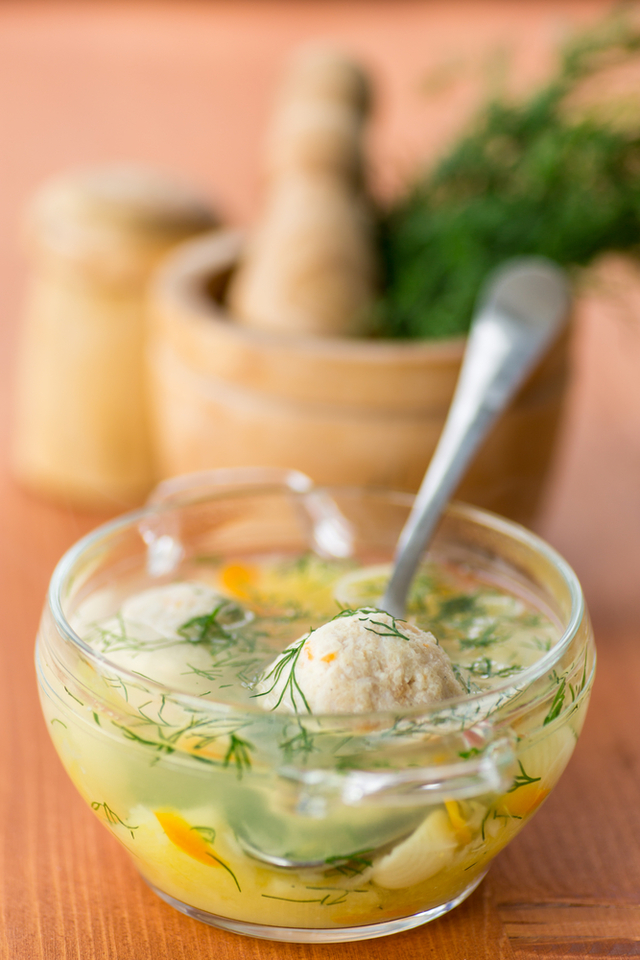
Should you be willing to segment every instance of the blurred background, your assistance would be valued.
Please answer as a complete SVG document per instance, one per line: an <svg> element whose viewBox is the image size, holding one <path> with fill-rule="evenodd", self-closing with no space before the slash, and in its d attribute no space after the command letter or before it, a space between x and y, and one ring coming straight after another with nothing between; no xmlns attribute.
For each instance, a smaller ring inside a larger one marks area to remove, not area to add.
<svg viewBox="0 0 640 960"><path fill-rule="evenodd" d="M376 103L365 137L372 192L382 201L390 202L452 143L478 107L496 90L525 97L548 78L556 63L558 46L611 11L614 5L603 0L445 0L348 0L213 0L209 2L41 2L0 3L0 91L3 143L0 159L0 319L2 343L0 386L4 411L13 405L16 354L29 265L20 243L25 205L44 180L76 168L126 162L157 168L194 187L229 226L250 226L259 213L264 181L264 144L277 87L290 55L305 41L322 39L346 51L370 73ZM572 354L573 373L556 458L536 526L577 568L596 619L629 620L637 611L636 571L640 562L640 322L640 288L628 263L616 276L615 295L598 284L586 285L578 303ZM12 417L0 417L3 460L8 463ZM15 490L6 470L1 481L6 493ZM11 493L31 503L31 494ZM633 90L633 73L625 91Z"/></svg>

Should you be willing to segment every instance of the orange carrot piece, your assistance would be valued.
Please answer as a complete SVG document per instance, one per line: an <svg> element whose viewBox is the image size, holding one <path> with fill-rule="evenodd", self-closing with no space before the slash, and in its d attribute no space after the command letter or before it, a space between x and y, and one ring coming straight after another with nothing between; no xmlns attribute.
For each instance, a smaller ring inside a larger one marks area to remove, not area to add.
<svg viewBox="0 0 640 960"><path fill-rule="evenodd" d="M189 825L187 821L177 814L167 811L155 811L155 815L170 841L190 857L210 866L217 866L221 865L213 858L208 849L208 844L200 834Z"/></svg>
<svg viewBox="0 0 640 960"><path fill-rule="evenodd" d="M256 572L254 568L238 563L233 563L225 566L221 572L220 577L221 583L224 588L241 599L246 600L250 598L250 589L256 578Z"/></svg>
<svg viewBox="0 0 640 960"><path fill-rule="evenodd" d="M447 800L444 803L446 809L452 826L458 841L461 845L465 845L471 841L472 835L470 828L461 813L459 805L456 800Z"/></svg>
<svg viewBox="0 0 640 960"><path fill-rule="evenodd" d="M524 818L536 810L548 795L550 791L536 782L522 785L515 790L503 796L496 806L496 811L499 816L504 815L516 818Z"/></svg>

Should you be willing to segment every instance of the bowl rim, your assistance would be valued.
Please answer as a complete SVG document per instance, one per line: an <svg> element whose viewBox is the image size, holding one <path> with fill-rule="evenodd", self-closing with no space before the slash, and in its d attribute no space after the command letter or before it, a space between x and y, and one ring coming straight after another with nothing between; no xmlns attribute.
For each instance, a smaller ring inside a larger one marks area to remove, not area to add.
<svg viewBox="0 0 640 960"><path fill-rule="evenodd" d="M479 507L454 500L446 508L443 515L457 517L509 537L541 555L556 568L568 588L571 604L567 625L557 643L538 660L518 675L479 693L468 693L433 704L356 714L295 714L296 717L347 723L351 720L362 721L362 717L382 719L389 716L407 718L424 717L463 705L479 703L507 691L512 691L511 699L518 699L520 693L529 688L560 660L576 635L587 613L583 592L577 576L566 560L541 537L519 524ZM207 494L188 495L128 512L102 524L81 538L65 552L54 569L47 593L47 604L59 633L74 647L91 661L132 681L139 681L139 676L112 661L104 654L96 650L77 634L65 616L62 605L62 594L75 565L86 551L96 546L100 541L152 517L159 516L181 508L233 496L262 494L277 491L301 498L310 494L356 494L378 497L383 496L389 501L410 506L414 498L412 494L380 488L363 488L352 486L311 487L311 491L295 491L278 484L268 482L258 485L237 484L225 489L212 490ZM223 700L206 700L162 683L146 678L149 688L170 697L173 702L192 708L197 704L198 712L226 712L254 717L293 716L288 714L267 712L257 705Z"/></svg>
<svg viewBox="0 0 640 960"><path fill-rule="evenodd" d="M366 338L335 336L318 336L300 333L281 333L246 327L229 321L230 313L227 307L208 294L207 286L215 278L237 267L245 244L245 233L239 229L223 228L195 236L184 241L168 254L154 278L149 291L153 304L171 304L174 309L172 317L184 326L182 307L187 309L190 322L205 330L214 325L217 337L223 336L230 343L250 349L258 348L269 353L282 351L321 362L329 360L333 361L380 364L392 361L421 366L427 361L433 365L460 364L467 338L466 334L437 338Z"/></svg>

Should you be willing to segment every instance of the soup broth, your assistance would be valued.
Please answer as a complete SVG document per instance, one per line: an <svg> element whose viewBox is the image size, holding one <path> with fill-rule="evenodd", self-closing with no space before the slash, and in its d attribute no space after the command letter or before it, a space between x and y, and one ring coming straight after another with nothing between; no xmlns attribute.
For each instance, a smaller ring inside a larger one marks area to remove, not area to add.
<svg viewBox="0 0 640 960"><path fill-rule="evenodd" d="M131 853L148 882L164 896L214 917L292 928L353 927L409 916L463 898L483 876L492 857L516 834L546 798L569 760L582 724L593 665L587 653L531 679L531 670L556 646L562 633L558 622L528 596L481 577L460 564L432 562L422 565L409 597L406 619L433 634L450 659L466 696L431 709L361 717L317 717L302 708L295 716L262 709L257 684L278 653L342 611L378 606L390 567L362 567L353 561L328 561L307 553L300 557L264 556L192 564L183 580L125 596L103 589L82 602L71 623L88 648L77 669L78 685L63 682L53 666L41 664L45 711L56 746L73 780L96 814ZM419 777L424 770L447 770L451 788L425 789ZM405 788L387 788L385 778L402 770ZM465 764L475 772L469 786L454 771Z"/></svg>

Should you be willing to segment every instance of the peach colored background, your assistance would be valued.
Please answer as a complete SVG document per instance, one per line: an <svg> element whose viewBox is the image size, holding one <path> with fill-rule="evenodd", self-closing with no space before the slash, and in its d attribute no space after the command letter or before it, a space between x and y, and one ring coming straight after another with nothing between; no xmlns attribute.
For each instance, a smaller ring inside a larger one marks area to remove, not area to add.
<svg viewBox="0 0 640 960"><path fill-rule="evenodd" d="M602 0L344 0L211 0L199 2L4 2L0 6L0 602L4 617L0 642L0 960L226 960L338 959L343 960L437 960L638 955L640 939L640 870L637 743L640 661L638 640L640 535L640 296L623 288L623 305L615 311L592 296L580 311L575 353L576 376L562 445L541 528L575 566L584 583L598 629L600 673L586 730L566 777L536 820L500 857L481 889L453 914L421 930L384 941L319 948L245 940L200 926L166 907L143 886L131 864L79 799L54 754L37 707L31 647L46 586L56 559L98 519L34 499L16 487L7 470L11 373L26 268L17 246L19 214L26 199L43 177L73 165L128 159L156 164L196 182L234 222L249 222L259 198L260 147L271 94L284 54L303 39L319 35L341 41L372 66L379 83L379 113L370 140L379 189L392 191L416 162L447 139L482 92L502 48L511 47L520 89L545 74L553 44L574 24L591 21L611 4ZM462 80L439 104L426 97L424 79L438 65L461 74ZM515 916L524 903L543 932L533 942ZM572 904L568 921L561 905Z"/></svg>

